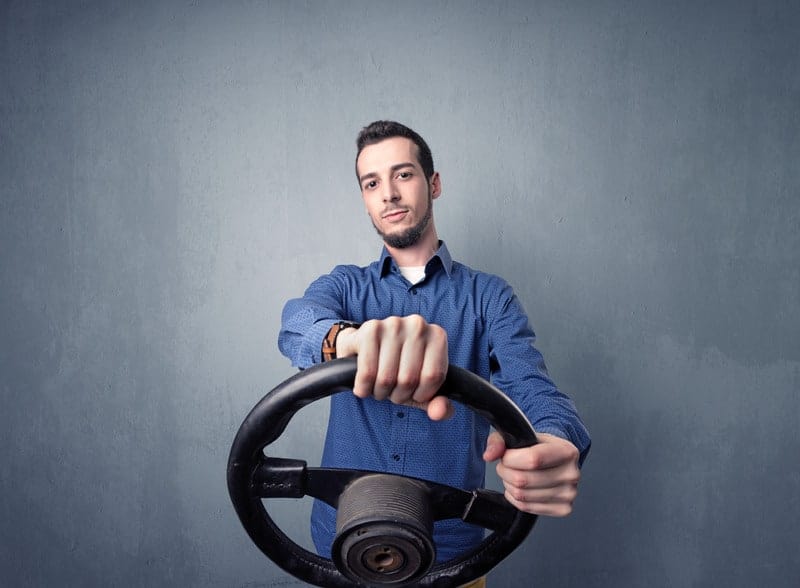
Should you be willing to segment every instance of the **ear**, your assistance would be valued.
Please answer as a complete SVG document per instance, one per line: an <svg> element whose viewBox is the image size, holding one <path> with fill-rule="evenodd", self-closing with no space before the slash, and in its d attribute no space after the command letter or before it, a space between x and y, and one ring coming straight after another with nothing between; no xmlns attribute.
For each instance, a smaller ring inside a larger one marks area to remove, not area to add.
<svg viewBox="0 0 800 588"><path fill-rule="evenodd" d="M429 183L431 187L431 193L432 199L438 198L441 194L441 180L439 172L434 172L431 178Z"/></svg>

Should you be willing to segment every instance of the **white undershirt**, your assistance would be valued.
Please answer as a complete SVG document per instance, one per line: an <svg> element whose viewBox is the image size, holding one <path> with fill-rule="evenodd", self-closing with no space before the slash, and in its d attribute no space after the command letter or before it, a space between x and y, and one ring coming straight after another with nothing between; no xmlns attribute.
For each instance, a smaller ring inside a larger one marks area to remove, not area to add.
<svg viewBox="0 0 800 588"><path fill-rule="evenodd" d="M399 267L399 269L404 278L408 280L412 285L421 282L425 277L425 266L408 266L406 267Z"/></svg>

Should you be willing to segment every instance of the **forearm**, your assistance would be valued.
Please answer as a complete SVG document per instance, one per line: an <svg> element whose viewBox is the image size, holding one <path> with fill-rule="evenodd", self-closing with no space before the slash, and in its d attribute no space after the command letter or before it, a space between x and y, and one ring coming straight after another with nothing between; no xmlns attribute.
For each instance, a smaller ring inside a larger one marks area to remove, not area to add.
<svg viewBox="0 0 800 588"><path fill-rule="evenodd" d="M560 391L548 375L542 355L535 347L535 335L519 302L509 289L503 292L508 297L502 311L492 321L491 333L492 377L492 382L511 397L529 419L537 431L554 435L570 441L579 450L581 464L588 453L591 443L590 436L571 399Z"/></svg>
<svg viewBox="0 0 800 588"><path fill-rule="evenodd" d="M282 324L278 339L278 345L281 352L291 360L293 366L303 369L322 361L321 343L331 326L336 321L336 317L326 317L324 312L303 303L302 299L289 300L285 307L282 316Z"/></svg>
<svg viewBox="0 0 800 588"><path fill-rule="evenodd" d="M278 346L282 353L291 360L293 366L303 369L322 362L322 342L333 324L337 321L345 319L339 291L335 280L329 275L320 278L310 285L302 297L289 300L283 308L281 326L278 340Z"/></svg>
<svg viewBox="0 0 800 588"><path fill-rule="evenodd" d="M526 415L537 432L551 434L569 441L579 449L581 464L588 453L591 443L589 434L577 411L573 401L566 395L560 391L547 374L541 354L533 347L531 342L527 342L515 351L511 349L501 349L502 358L498 362L499 368L492 374L492 382L499 388L508 394Z"/></svg>

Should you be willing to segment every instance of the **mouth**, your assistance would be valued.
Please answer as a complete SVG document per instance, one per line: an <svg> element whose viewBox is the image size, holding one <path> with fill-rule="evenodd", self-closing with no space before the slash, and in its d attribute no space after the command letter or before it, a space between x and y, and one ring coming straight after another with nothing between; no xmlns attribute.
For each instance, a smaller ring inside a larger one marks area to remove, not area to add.
<svg viewBox="0 0 800 588"><path fill-rule="evenodd" d="M408 213L408 209L393 209L382 213L381 218L390 222L401 220Z"/></svg>

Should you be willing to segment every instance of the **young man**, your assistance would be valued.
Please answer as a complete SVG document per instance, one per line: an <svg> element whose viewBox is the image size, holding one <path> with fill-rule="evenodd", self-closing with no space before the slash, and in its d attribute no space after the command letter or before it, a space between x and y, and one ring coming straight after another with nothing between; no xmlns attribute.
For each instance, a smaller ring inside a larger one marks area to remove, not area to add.
<svg viewBox="0 0 800 588"><path fill-rule="evenodd" d="M502 278L474 270L453 260L436 233L432 203L442 195L442 185L427 144L416 132L394 121L377 121L362 129L357 140L356 171L366 211L385 245L379 260L366 267L338 266L312 283L301 298L288 301L284 309L278 346L300 369L336 357L357 356L357 372L353 394L334 394L323 457L323 466L377 470L423 478L470 490L484 484L485 462L499 460L497 472L504 485L506 498L521 511L561 517L571 513L580 475L579 468L591 445L589 436L570 399L560 392L548 377L541 354L533 347L534 335L524 310L508 284ZM529 448L508 450L482 417L441 397L434 397L444 379L449 364L461 366L491 381L522 409L536 430L540 443ZM475 547L483 538L483 530L452 519L437 523L434 532L438 561L448 560ZM312 512L312 535L320 555L328 556L335 531L335 510L317 500Z"/></svg>

